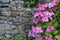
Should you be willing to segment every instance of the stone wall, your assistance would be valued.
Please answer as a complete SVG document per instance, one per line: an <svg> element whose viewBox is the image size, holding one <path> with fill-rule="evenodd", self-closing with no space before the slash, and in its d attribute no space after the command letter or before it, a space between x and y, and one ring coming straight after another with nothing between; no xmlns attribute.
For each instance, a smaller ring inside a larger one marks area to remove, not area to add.
<svg viewBox="0 0 60 40"><path fill-rule="evenodd" d="M27 8L23 8L23 6L24 2L20 0L13 0L15 1L9 0L0 0L0 39L3 39L4 36L8 38L9 38L17 34L19 34L24 37L26 37L27 33L29 30L32 24L31 20L33 17L34 12L38 11L36 9L38 8L30 8L32 9Z"/></svg>

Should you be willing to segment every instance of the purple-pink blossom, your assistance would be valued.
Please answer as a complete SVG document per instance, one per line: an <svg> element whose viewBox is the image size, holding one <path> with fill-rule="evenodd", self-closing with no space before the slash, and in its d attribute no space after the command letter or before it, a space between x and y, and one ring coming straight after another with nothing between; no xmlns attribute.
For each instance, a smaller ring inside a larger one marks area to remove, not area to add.
<svg viewBox="0 0 60 40"><path fill-rule="evenodd" d="M56 37L53 37L53 40L57 40Z"/></svg>
<svg viewBox="0 0 60 40"><path fill-rule="evenodd" d="M51 3L45 4L38 4L38 8L40 9L37 10L41 11L45 10L47 8L51 8L55 6L56 4L53 0Z"/></svg>
<svg viewBox="0 0 60 40"><path fill-rule="evenodd" d="M56 4L57 3L51 2L53 3L49 3L48 6L50 8L54 7Z"/></svg>
<svg viewBox="0 0 60 40"><path fill-rule="evenodd" d="M43 38L41 37L37 38L34 39L36 40L43 40Z"/></svg>
<svg viewBox="0 0 60 40"><path fill-rule="evenodd" d="M32 31L36 33L43 33L43 29L40 27L32 27Z"/></svg>
<svg viewBox="0 0 60 40"><path fill-rule="evenodd" d="M53 39L47 36L46 35L45 40L53 40Z"/></svg>
<svg viewBox="0 0 60 40"><path fill-rule="evenodd" d="M40 27L36 27L36 33L43 33L43 29Z"/></svg>
<svg viewBox="0 0 60 40"><path fill-rule="evenodd" d="M35 36L36 38L36 33L32 31L29 31L28 36L30 36L34 38Z"/></svg>
<svg viewBox="0 0 60 40"><path fill-rule="evenodd" d="M43 40L44 35L39 36L41 37L36 37L35 40Z"/></svg>
<svg viewBox="0 0 60 40"><path fill-rule="evenodd" d="M55 29L54 26L48 26L47 30L45 31L49 32L50 32L50 31Z"/></svg>
<svg viewBox="0 0 60 40"><path fill-rule="evenodd" d="M28 36L37 37L38 32L39 33L43 33L43 29L40 27L32 27L32 30L29 31Z"/></svg>
<svg viewBox="0 0 60 40"><path fill-rule="evenodd" d="M39 11L41 12L36 12L36 14L35 14L33 19L33 23L37 24L39 22L48 22L50 18L51 21L52 19L52 15L53 17L54 13L53 11L48 12L50 11L43 11L45 12Z"/></svg>
<svg viewBox="0 0 60 40"><path fill-rule="evenodd" d="M60 1L58 0L52 0L52 2L56 3Z"/></svg>
<svg viewBox="0 0 60 40"><path fill-rule="evenodd" d="M43 6L45 5L40 4L38 4L39 9L37 10L41 10L39 11L44 10L47 9Z"/></svg>
<svg viewBox="0 0 60 40"><path fill-rule="evenodd" d="M37 21L40 19L33 18L32 21L32 22L36 24L40 21Z"/></svg>

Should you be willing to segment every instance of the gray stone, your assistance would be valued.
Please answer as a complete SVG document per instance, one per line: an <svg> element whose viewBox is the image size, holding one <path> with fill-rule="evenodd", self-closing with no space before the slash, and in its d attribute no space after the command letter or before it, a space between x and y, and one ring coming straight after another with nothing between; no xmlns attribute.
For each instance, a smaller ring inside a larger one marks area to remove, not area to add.
<svg viewBox="0 0 60 40"><path fill-rule="evenodd" d="M17 3L17 7L22 7L22 5L18 4Z"/></svg>
<svg viewBox="0 0 60 40"><path fill-rule="evenodd" d="M21 11L22 7L18 6L17 7L17 11Z"/></svg>
<svg viewBox="0 0 60 40"><path fill-rule="evenodd" d="M9 4L0 4L1 7L5 6L3 7L7 6L8 8Z"/></svg>
<svg viewBox="0 0 60 40"><path fill-rule="evenodd" d="M13 25L12 24L11 29L15 29L16 27L17 26Z"/></svg>
<svg viewBox="0 0 60 40"><path fill-rule="evenodd" d="M4 34L6 29L8 28L6 27L10 27L9 26L8 24L0 24L0 35L3 35Z"/></svg>
<svg viewBox="0 0 60 40"><path fill-rule="evenodd" d="M12 5L16 5L14 4L17 2L13 1L9 3Z"/></svg>
<svg viewBox="0 0 60 40"><path fill-rule="evenodd" d="M10 38L12 36L9 34L5 34L5 37Z"/></svg>
<svg viewBox="0 0 60 40"><path fill-rule="evenodd" d="M18 21L13 23L15 24L13 25L18 25L22 24Z"/></svg>
<svg viewBox="0 0 60 40"><path fill-rule="evenodd" d="M31 9L29 8L24 8L24 11L31 11Z"/></svg>
<svg viewBox="0 0 60 40"><path fill-rule="evenodd" d="M5 34L4 30L0 30L0 35L1 35ZM4 29L4 28L3 27L3 29Z"/></svg>
<svg viewBox="0 0 60 40"><path fill-rule="evenodd" d="M1 11L9 11L9 8L1 8Z"/></svg>
<svg viewBox="0 0 60 40"><path fill-rule="evenodd" d="M9 0L12 1L14 0Z"/></svg>
<svg viewBox="0 0 60 40"><path fill-rule="evenodd" d="M6 26L6 30L10 30L10 25L8 24L3 25Z"/></svg>
<svg viewBox="0 0 60 40"><path fill-rule="evenodd" d="M22 24L18 26L20 27L19 28L20 30L24 30L25 26L26 25Z"/></svg>
<svg viewBox="0 0 60 40"><path fill-rule="evenodd" d="M13 21L15 22L19 21L15 18L13 18Z"/></svg>
<svg viewBox="0 0 60 40"><path fill-rule="evenodd" d="M5 33L10 34L11 32L7 30L6 29Z"/></svg>
<svg viewBox="0 0 60 40"><path fill-rule="evenodd" d="M31 19L28 18L25 18L24 21L27 22Z"/></svg>
<svg viewBox="0 0 60 40"><path fill-rule="evenodd" d="M36 12L38 9L39 8L31 8L31 11Z"/></svg>
<svg viewBox="0 0 60 40"><path fill-rule="evenodd" d="M6 16L10 13L7 11L2 11L2 13L1 11L2 15Z"/></svg>
<svg viewBox="0 0 60 40"><path fill-rule="evenodd" d="M12 12L12 15L10 16L17 16L17 12Z"/></svg>
<svg viewBox="0 0 60 40"><path fill-rule="evenodd" d="M0 36L0 39L3 40L4 36Z"/></svg>
<svg viewBox="0 0 60 40"><path fill-rule="evenodd" d="M5 24L7 24L7 21L4 21Z"/></svg>
<svg viewBox="0 0 60 40"><path fill-rule="evenodd" d="M9 25L12 25L14 23L12 22L8 22Z"/></svg>
<svg viewBox="0 0 60 40"><path fill-rule="evenodd" d="M5 23L6 25L7 21L1 20L0 20L0 23Z"/></svg>
<svg viewBox="0 0 60 40"><path fill-rule="evenodd" d="M20 13L21 12L12 12L12 16L18 16Z"/></svg>
<svg viewBox="0 0 60 40"><path fill-rule="evenodd" d="M24 4L24 1L18 1L19 4Z"/></svg>
<svg viewBox="0 0 60 40"><path fill-rule="evenodd" d="M19 33L18 30L14 29L16 30L12 30L11 33L12 34L18 34Z"/></svg>
<svg viewBox="0 0 60 40"><path fill-rule="evenodd" d="M0 21L2 19L3 20L7 20L7 17L5 16L0 16Z"/></svg>
<svg viewBox="0 0 60 40"><path fill-rule="evenodd" d="M16 19L21 22L22 21L22 17L18 16L16 16Z"/></svg>
<svg viewBox="0 0 60 40"><path fill-rule="evenodd" d="M15 7L11 7L11 10L15 10L14 11L18 9Z"/></svg>
<svg viewBox="0 0 60 40"><path fill-rule="evenodd" d="M0 0L2 3L9 3L9 0Z"/></svg>
<svg viewBox="0 0 60 40"><path fill-rule="evenodd" d="M10 17L6 20L9 21L13 21L13 18Z"/></svg>
<svg viewBox="0 0 60 40"><path fill-rule="evenodd" d="M22 12L21 11L20 16L25 17L30 17L30 16L28 12Z"/></svg>
<svg viewBox="0 0 60 40"><path fill-rule="evenodd" d="M0 24L0 30L6 30L6 27L8 27L8 24Z"/></svg>
<svg viewBox="0 0 60 40"><path fill-rule="evenodd" d="M8 21L12 22L16 21L16 18L9 18Z"/></svg>

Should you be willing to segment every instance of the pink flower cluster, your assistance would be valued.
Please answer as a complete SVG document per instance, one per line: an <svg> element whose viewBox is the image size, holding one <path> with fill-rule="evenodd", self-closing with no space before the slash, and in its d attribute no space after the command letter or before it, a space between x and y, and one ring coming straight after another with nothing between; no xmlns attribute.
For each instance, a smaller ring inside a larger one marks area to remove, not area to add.
<svg viewBox="0 0 60 40"><path fill-rule="evenodd" d="M59 3L59 0L52 0L52 2L47 4L38 4L38 11L36 12L32 21L34 22L32 23L38 24L36 23L43 22L48 22L50 18L51 21L52 19L52 15L53 17L54 13L53 11L48 12L50 11L43 11L47 8L51 8L55 6L58 1Z"/></svg>
<svg viewBox="0 0 60 40"><path fill-rule="evenodd" d="M54 15L54 12L53 11L47 11L47 10L45 10L46 8L51 8L55 6L57 2L59 2L59 0L52 0L52 2L47 4L43 4L43 5L42 4L38 4L38 8L39 8L38 11L35 13L33 20L31 21L36 24L40 22L49 22L49 20L52 20L52 17ZM51 32L51 31L55 30L55 27L54 26L49 26L46 28L46 30L44 28L41 27L36 27L34 26L32 27L32 30L29 31L29 34L27 35L31 36L36 39L35 40L56 40L56 38L51 38L47 36L45 37L44 35L42 36L42 35L40 37L37 37L37 34L43 34L44 31L46 31L46 32ZM43 38L45 38L43 39ZM44 36L44 37L43 36Z"/></svg>
<svg viewBox="0 0 60 40"><path fill-rule="evenodd" d="M40 27L32 27L32 31L36 33L43 33L43 29Z"/></svg>
<svg viewBox="0 0 60 40"><path fill-rule="evenodd" d="M37 34L43 34L43 30L42 27L32 27L32 29L33 30L29 31L29 36L33 36L32 37L36 39L34 40L43 40L43 36L45 35L40 35L42 36L38 37ZM49 32L55 29L54 26L48 26L48 29L47 27L46 32ZM51 40L53 39L49 37L45 37L45 40ZM55 39L55 38L54 37L54 39Z"/></svg>
<svg viewBox="0 0 60 40"><path fill-rule="evenodd" d="M47 36L46 35L45 40L53 40L53 39Z"/></svg>
<svg viewBox="0 0 60 40"><path fill-rule="evenodd" d="M29 36L36 37L37 34L39 33L43 33L43 29L40 27L32 27L32 29L33 30L29 31Z"/></svg>
<svg viewBox="0 0 60 40"><path fill-rule="evenodd" d="M44 10L48 7L49 8L51 8L55 6L58 1L59 3L59 0L52 0L52 2L47 4L38 4L39 9L37 10Z"/></svg>
<svg viewBox="0 0 60 40"><path fill-rule="evenodd" d="M38 4L39 9L37 10L41 10L39 11L44 10L47 8L51 8L55 6L57 4L53 2L54 3L45 4L41 5L43 4Z"/></svg>
<svg viewBox="0 0 60 40"><path fill-rule="evenodd" d="M36 37L37 34L42 33L43 33L43 31L42 27L32 27L32 29L33 30L29 31L29 36ZM55 29L54 26L48 26L48 29L47 27L46 32L49 32Z"/></svg>
<svg viewBox="0 0 60 40"><path fill-rule="evenodd" d="M49 32L50 32L50 31L55 29L54 26L48 26L47 30L45 31Z"/></svg>
<svg viewBox="0 0 60 40"><path fill-rule="evenodd" d="M29 36L36 37L37 34L39 33L43 33L43 29L40 27L32 27L32 29L33 30L29 31Z"/></svg>
<svg viewBox="0 0 60 40"><path fill-rule="evenodd" d="M32 21L33 21L33 23L37 24L39 22L48 22L50 18L51 21L52 19L52 15L53 17L54 13L52 10L51 12L45 11L44 12L40 11L38 12L36 12Z"/></svg>
<svg viewBox="0 0 60 40"><path fill-rule="evenodd" d="M60 0L52 0L52 3L56 3L60 1Z"/></svg>
<svg viewBox="0 0 60 40"><path fill-rule="evenodd" d="M56 37L50 38L52 37L45 36L45 40L56 40Z"/></svg>

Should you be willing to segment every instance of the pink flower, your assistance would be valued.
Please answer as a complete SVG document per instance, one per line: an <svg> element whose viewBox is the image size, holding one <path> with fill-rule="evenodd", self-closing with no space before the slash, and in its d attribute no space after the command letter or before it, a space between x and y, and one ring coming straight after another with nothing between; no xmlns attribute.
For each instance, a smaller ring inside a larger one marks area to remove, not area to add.
<svg viewBox="0 0 60 40"><path fill-rule="evenodd" d="M34 16L33 22L36 24L39 22L48 22L50 18L51 21L52 19L53 14L54 15L53 11L50 12L46 11L43 12L41 11L37 12L36 12Z"/></svg>
<svg viewBox="0 0 60 40"><path fill-rule="evenodd" d="M36 38L34 39L36 40L43 40L43 37L38 37Z"/></svg>
<svg viewBox="0 0 60 40"><path fill-rule="evenodd" d="M50 30L54 30L55 29L54 26L53 27L52 25Z"/></svg>
<svg viewBox="0 0 60 40"><path fill-rule="evenodd" d="M48 26L47 30L45 31L49 32L50 32L50 31L55 29L54 26Z"/></svg>
<svg viewBox="0 0 60 40"><path fill-rule="evenodd" d="M45 10L44 15L47 16L52 17L50 16L54 15L53 11L50 12L46 11Z"/></svg>
<svg viewBox="0 0 60 40"><path fill-rule="evenodd" d="M35 32L36 31L36 27L32 27L32 31Z"/></svg>
<svg viewBox="0 0 60 40"><path fill-rule="evenodd" d="M38 4L39 9L37 10L41 10L39 11L44 10L45 10L45 9L44 5L40 4Z"/></svg>
<svg viewBox="0 0 60 40"><path fill-rule="evenodd" d="M48 6L48 4L44 4L43 6L47 8Z"/></svg>
<svg viewBox="0 0 60 40"><path fill-rule="evenodd" d="M41 12L40 10L39 15L40 17L44 17L44 12Z"/></svg>
<svg viewBox="0 0 60 40"><path fill-rule="evenodd" d="M48 20L49 22L48 17L43 17L42 20L44 22L48 22Z"/></svg>
<svg viewBox="0 0 60 40"><path fill-rule="evenodd" d="M32 31L29 31L28 36L36 37L36 33Z"/></svg>
<svg viewBox="0 0 60 40"><path fill-rule="evenodd" d="M37 12L34 14L34 18L40 15L39 12Z"/></svg>
<svg viewBox="0 0 60 40"><path fill-rule="evenodd" d="M48 6L50 8L54 7L56 4L57 3L49 3Z"/></svg>
<svg viewBox="0 0 60 40"><path fill-rule="evenodd" d="M53 40L53 39L47 36L46 35L45 40Z"/></svg>
<svg viewBox="0 0 60 40"><path fill-rule="evenodd" d="M42 33L43 31L44 30L40 27L32 27L32 31L36 33Z"/></svg>
<svg viewBox="0 0 60 40"><path fill-rule="evenodd" d="M31 21L36 24L39 22L37 18L36 20L35 18Z"/></svg>
<svg viewBox="0 0 60 40"><path fill-rule="evenodd" d="M59 0L52 0L52 2L57 3L55 2L59 2Z"/></svg>
<svg viewBox="0 0 60 40"><path fill-rule="evenodd" d="M48 17L51 21L52 19L52 15L54 15L53 11L50 12L46 11L45 10L44 15L45 15L47 19Z"/></svg>
<svg viewBox="0 0 60 40"><path fill-rule="evenodd" d="M36 33L43 33L43 29L40 27L36 27Z"/></svg>
<svg viewBox="0 0 60 40"><path fill-rule="evenodd" d="M48 27L46 31L49 32L51 31Z"/></svg>

